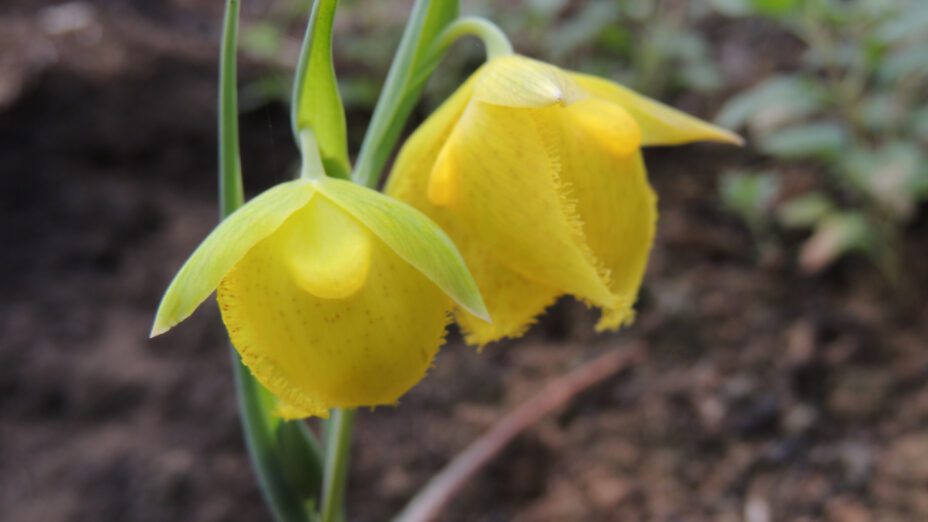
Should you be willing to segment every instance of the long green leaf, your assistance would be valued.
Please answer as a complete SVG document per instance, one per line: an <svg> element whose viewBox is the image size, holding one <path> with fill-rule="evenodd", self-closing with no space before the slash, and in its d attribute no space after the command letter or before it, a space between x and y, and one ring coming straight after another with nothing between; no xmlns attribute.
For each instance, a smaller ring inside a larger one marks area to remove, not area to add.
<svg viewBox="0 0 928 522"><path fill-rule="evenodd" d="M328 175L347 179L350 168L347 146L345 113L339 92L333 64L332 53L333 24L338 0L316 0L313 5L295 77L291 112L294 137L299 141L300 130L308 127L312 129L317 138L322 160Z"/></svg>
<svg viewBox="0 0 928 522"><path fill-rule="evenodd" d="M435 66L436 60L432 53L433 45L445 27L459 15L459 0L417 0L408 22L365 136L352 177L357 183L374 188L379 182L381 171L390 156L409 115L420 96L425 84L423 80L426 71Z"/></svg>
<svg viewBox="0 0 928 522"><path fill-rule="evenodd" d="M227 0L224 21L220 60L220 71L218 100L219 186L220 221L227 217L243 204L244 199L240 164L237 93L237 40L239 0Z"/></svg>

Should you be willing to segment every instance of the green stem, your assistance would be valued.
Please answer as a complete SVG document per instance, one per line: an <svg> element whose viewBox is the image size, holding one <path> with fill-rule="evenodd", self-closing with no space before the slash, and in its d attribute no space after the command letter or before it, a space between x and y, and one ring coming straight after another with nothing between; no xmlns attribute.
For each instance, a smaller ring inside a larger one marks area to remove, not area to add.
<svg viewBox="0 0 928 522"><path fill-rule="evenodd" d="M440 57L459 38L470 35L481 39L485 47L488 61L498 57L514 54L513 45L500 28L495 24L485 18L472 16L466 16L459 18L445 28L436 42L436 54Z"/></svg>
<svg viewBox="0 0 928 522"><path fill-rule="evenodd" d="M263 398L268 393L255 379L242 362L237 352L232 348L232 354L238 403L242 427L249 456L263 496L275 520L281 522L304 522L309 519L309 514L297 494L289 487L273 433L278 421L269 416L268 405L273 403L273 397Z"/></svg>
<svg viewBox="0 0 928 522"><path fill-rule="evenodd" d="M291 486L277 440L282 424L270 412L275 400L255 379L243 363L235 350L231 349L237 399L246 446L263 495L275 519L279 521L307 521L309 515L301 499L301 493ZM219 197L220 219L224 219L242 206L244 201L240 161L237 95L237 38L240 0L227 0L224 19L220 61L218 121L219 137ZM312 472L314 460L318 470L319 448L307 430L299 430L299 451L294 451L308 469L308 484L313 482ZM309 495L311 491L302 493Z"/></svg>
<svg viewBox="0 0 928 522"><path fill-rule="evenodd" d="M240 166L237 97L237 39L239 0L227 0L223 28L220 63L218 122L219 136L219 190L220 219L224 219L242 205L244 200Z"/></svg>
<svg viewBox="0 0 928 522"><path fill-rule="evenodd" d="M321 522L335 522L343 511L343 500L348 468L349 454L355 411L350 409L334 409L327 425L323 487Z"/></svg>
<svg viewBox="0 0 928 522"><path fill-rule="evenodd" d="M302 158L301 163L301 170L300 177L306 179L319 179L326 176L326 172L320 154L319 146L314 133L309 127L300 130L299 135L299 146Z"/></svg>

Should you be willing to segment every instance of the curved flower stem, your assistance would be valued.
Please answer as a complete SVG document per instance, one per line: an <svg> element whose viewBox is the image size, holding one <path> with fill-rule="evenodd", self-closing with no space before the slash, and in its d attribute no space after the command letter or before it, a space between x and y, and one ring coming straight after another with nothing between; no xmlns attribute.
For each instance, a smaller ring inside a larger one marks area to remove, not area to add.
<svg viewBox="0 0 928 522"><path fill-rule="evenodd" d="M423 85L441 61L448 50L459 38L466 36L476 36L483 42L486 52L486 61L500 57L514 54L514 50L510 41L499 27L491 21L482 17L466 16L457 19L446 27L436 39L417 77L412 80L411 85L418 86Z"/></svg>
<svg viewBox="0 0 928 522"><path fill-rule="evenodd" d="M487 61L502 56L510 55L514 53L511 42L497 25L485 18L473 16L466 16L459 18L445 28L436 42L436 53L439 57L443 55L447 48L462 36L472 35L481 39L486 49Z"/></svg>
<svg viewBox="0 0 928 522"><path fill-rule="evenodd" d="M446 27L436 39L418 75L410 84L414 86L420 86L424 84L441 61L448 50L459 38L466 36L476 36L483 42L486 52L486 61L500 57L514 54L514 50L510 41L499 27L491 21L482 17L466 16L457 19Z"/></svg>
<svg viewBox="0 0 928 522"><path fill-rule="evenodd" d="M351 409L334 409L327 425L322 501L321 522L335 522L343 511L344 492L347 476L351 437L354 421L355 411Z"/></svg>

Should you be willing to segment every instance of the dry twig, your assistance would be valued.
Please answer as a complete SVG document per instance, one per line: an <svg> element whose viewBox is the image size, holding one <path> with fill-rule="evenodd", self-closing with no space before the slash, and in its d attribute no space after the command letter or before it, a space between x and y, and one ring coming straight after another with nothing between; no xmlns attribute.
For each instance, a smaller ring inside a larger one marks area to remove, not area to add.
<svg viewBox="0 0 928 522"><path fill-rule="evenodd" d="M445 506L481 468L489 462L518 435L540 421L543 417L566 404L572 397L635 363L640 359L642 351L638 345L626 349L609 351L549 383L534 397L498 421L490 430L475 441L427 484L395 520L399 522L429 522L434 520Z"/></svg>

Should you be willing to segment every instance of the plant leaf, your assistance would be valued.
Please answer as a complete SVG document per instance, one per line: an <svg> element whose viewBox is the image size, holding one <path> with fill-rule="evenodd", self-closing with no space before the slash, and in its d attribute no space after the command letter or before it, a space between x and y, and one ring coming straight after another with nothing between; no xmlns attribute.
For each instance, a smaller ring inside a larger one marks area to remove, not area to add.
<svg viewBox="0 0 928 522"><path fill-rule="evenodd" d="M774 76L728 100L716 118L716 123L727 128L736 129L749 124L755 132L761 132L803 118L820 110L824 104L821 88L813 82L805 78L797 76Z"/></svg>
<svg viewBox="0 0 928 522"><path fill-rule="evenodd" d="M367 130L355 167L353 178L360 184L372 187L376 186L382 169L390 155L411 111L421 95L426 79L437 64L437 58L432 55L433 44L446 26L459 15L459 0L417 0L394 58L382 92Z"/></svg>
<svg viewBox="0 0 928 522"><path fill-rule="evenodd" d="M313 5L294 82L293 103L293 135L298 136L301 129L308 127L312 129L317 137L321 156L327 173L332 176L347 178L350 171L350 165L347 148L346 120L334 70L332 52L333 23L338 0L316 0Z"/></svg>
<svg viewBox="0 0 928 522"><path fill-rule="evenodd" d="M315 182L320 193L331 200L365 225L400 257L425 275L457 303L471 313L488 321L489 315L476 284L456 246L438 225L412 206L378 192L350 182L331 178L326 178Z"/></svg>
<svg viewBox="0 0 928 522"><path fill-rule="evenodd" d="M187 317L213 292L227 272L257 243L275 231L292 213L306 204L314 192L308 180L296 180L275 186L256 197L234 212L217 226L186 261L169 286L159 306L150 336L160 335Z"/></svg>
<svg viewBox="0 0 928 522"><path fill-rule="evenodd" d="M835 211L834 203L825 195L818 191L812 191L793 198L782 204L777 211L777 217L782 226L789 228L811 228L827 216Z"/></svg>
<svg viewBox="0 0 928 522"><path fill-rule="evenodd" d="M847 140L847 133L841 125L831 122L816 122L784 128L773 132L764 137L761 142L761 148L767 153L784 158L792 159L815 158L833 158L839 155L844 147Z"/></svg>
<svg viewBox="0 0 928 522"><path fill-rule="evenodd" d="M816 273L829 265L843 255L854 250L861 250L866 251L872 249L872 235L871 228L864 216L858 212L841 212L826 216L818 223L812 236L801 247L799 262L802 269L808 273Z"/></svg>
<svg viewBox="0 0 928 522"><path fill-rule="evenodd" d="M779 179L771 172L739 172L727 172L721 179L720 190L723 202L728 208L739 216L751 227L752 231L759 233L767 218L773 201L779 190Z"/></svg>
<svg viewBox="0 0 928 522"><path fill-rule="evenodd" d="M771 16L778 16L785 15L798 6L798 0L751 0L751 4L755 11L761 14Z"/></svg>

